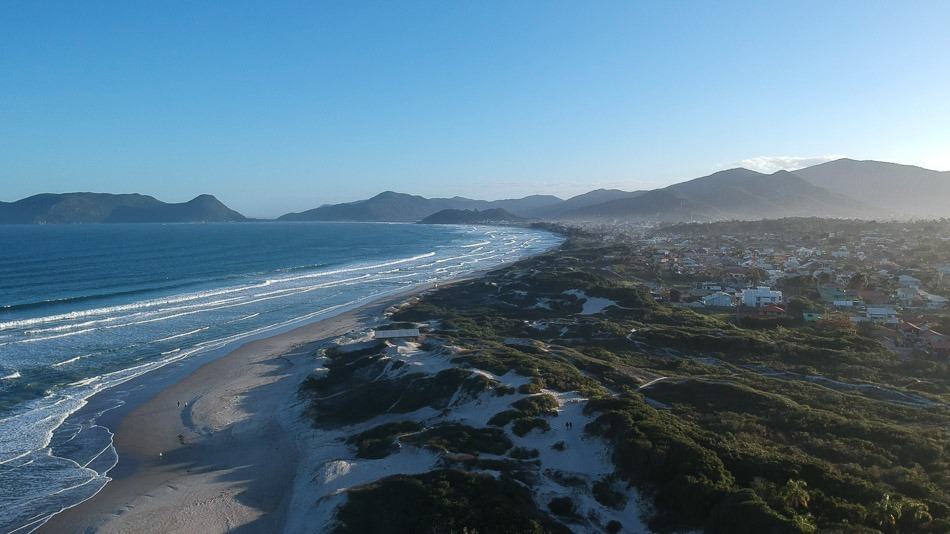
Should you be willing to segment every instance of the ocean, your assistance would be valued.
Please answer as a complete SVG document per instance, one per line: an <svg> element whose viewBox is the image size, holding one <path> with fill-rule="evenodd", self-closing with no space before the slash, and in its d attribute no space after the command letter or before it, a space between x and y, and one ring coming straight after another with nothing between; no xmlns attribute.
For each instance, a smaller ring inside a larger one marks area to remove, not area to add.
<svg viewBox="0 0 950 534"><path fill-rule="evenodd" d="M0 226L0 532L28 532L40 526L51 514L89 498L102 488L117 460L110 429L100 423L107 412L123 405L120 395L93 410L82 410L92 396L157 369L228 348L243 341L330 316L366 302L422 284L449 280L543 251L557 245L561 238L545 232L516 228L357 223L295 223L263 222L231 224L175 224L24 226Z"/></svg>

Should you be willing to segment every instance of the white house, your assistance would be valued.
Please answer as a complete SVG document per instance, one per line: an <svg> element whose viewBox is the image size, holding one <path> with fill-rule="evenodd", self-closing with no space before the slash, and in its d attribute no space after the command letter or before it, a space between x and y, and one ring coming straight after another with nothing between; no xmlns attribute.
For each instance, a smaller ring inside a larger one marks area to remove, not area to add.
<svg viewBox="0 0 950 534"><path fill-rule="evenodd" d="M732 295L721 291L709 295L703 298L702 301L705 306L714 307L731 307L735 305L735 301Z"/></svg>
<svg viewBox="0 0 950 534"><path fill-rule="evenodd" d="M771 290L767 285L754 288L742 290L742 305L756 308L768 305L777 305L783 302L782 292Z"/></svg>

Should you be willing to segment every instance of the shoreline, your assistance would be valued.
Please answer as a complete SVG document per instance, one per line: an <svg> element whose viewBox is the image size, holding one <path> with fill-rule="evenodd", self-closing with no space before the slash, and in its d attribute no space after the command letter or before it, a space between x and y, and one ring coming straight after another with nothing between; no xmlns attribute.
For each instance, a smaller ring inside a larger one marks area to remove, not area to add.
<svg viewBox="0 0 950 534"><path fill-rule="evenodd" d="M296 390L313 367L309 355L324 342L379 321L387 309L437 286L425 284L376 299L337 314L289 330L244 342L222 355L204 355L199 365L182 376L173 369L144 398L131 401L112 417L113 442L119 461L108 474L110 481L95 495L52 516L34 532L125 532L137 530L134 525L148 525L148 530L168 532L220 532L238 529L244 532L273 532L281 529L286 505L292 499L297 457L293 428L306 423L298 417ZM483 274L479 272L447 283L457 283Z"/></svg>

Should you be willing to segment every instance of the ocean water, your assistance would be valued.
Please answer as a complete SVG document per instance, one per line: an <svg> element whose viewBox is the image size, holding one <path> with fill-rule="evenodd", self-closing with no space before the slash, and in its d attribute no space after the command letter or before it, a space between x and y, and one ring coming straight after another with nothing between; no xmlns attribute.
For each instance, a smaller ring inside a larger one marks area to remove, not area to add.
<svg viewBox="0 0 950 534"><path fill-rule="evenodd" d="M546 250L561 242L559 237L540 231L510 228L353 223L245 223L231 224L0 226L0 532L30 532L55 512L89 498L102 488L117 460L110 430L98 422L105 412L122 404L121 398L90 414L80 410L91 396L166 365L228 347L252 337L296 326L420 284L448 280Z"/></svg>

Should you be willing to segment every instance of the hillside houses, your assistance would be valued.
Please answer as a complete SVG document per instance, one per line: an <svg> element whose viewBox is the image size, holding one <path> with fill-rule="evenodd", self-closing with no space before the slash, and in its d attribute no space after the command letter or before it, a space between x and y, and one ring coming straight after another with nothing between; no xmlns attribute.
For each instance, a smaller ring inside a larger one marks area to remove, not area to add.
<svg viewBox="0 0 950 534"><path fill-rule="evenodd" d="M673 302L699 310L733 310L740 316L782 319L788 324L814 324L829 328L868 323L894 332L901 321L912 320L950 326L950 248L924 224L915 227L912 223L876 223L795 219L788 221L731 222L683 225L657 230L640 242L652 267L647 276L657 295L663 298L674 295ZM928 351L934 352L942 342L936 342ZM837 228L834 232L824 229L830 225ZM717 234L717 227L729 230Z"/></svg>

